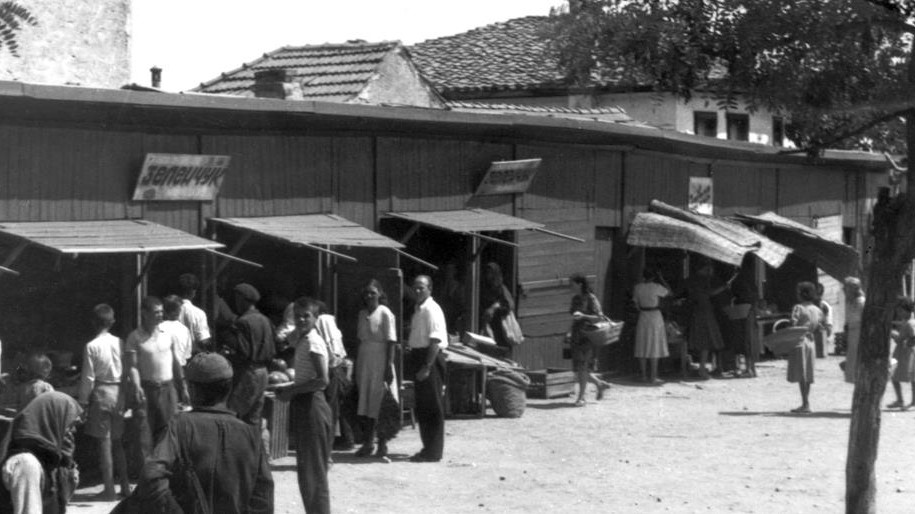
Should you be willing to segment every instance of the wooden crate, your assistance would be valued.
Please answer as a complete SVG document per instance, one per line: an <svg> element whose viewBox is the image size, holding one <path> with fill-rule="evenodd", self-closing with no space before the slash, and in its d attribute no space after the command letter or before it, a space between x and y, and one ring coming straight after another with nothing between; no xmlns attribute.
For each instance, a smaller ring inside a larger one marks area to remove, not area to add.
<svg viewBox="0 0 915 514"><path fill-rule="evenodd" d="M525 372L532 382L527 389L527 397L534 398L546 399L567 396L574 392L576 385L576 378L574 372L568 369L549 368L545 369L535 370Z"/></svg>
<svg viewBox="0 0 915 514"><path fill-rule="evenodd" d="M485 415L486 405L485 391L486 387L486 368L482 366L466 366L449 363L444 405L446 417L453 418L467 417L480 418Z"/></svg>

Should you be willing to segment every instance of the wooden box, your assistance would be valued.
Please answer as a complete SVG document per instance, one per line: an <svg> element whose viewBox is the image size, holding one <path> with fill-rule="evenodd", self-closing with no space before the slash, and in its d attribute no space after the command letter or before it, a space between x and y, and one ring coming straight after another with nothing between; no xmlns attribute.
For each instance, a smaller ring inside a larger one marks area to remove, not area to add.
<svg viewBox="0 0 915 514"><path fill-rule="evenodd" d="M448 374L445 395L445 415L450 418L463 417L481 418L485 415L486 405L485 391L486 387L486 368L482 366L469 366L457 365L449 363L448 368Z"/></svg>
<svg viewBox="0 0 915 514"><path fill-rule="evenodd" d="M576 385L576 378L573 371L565 369L550 368L525 372L531 381L527 391L528 398L535 398L546 399L567 396L574 392Z"/></svg>

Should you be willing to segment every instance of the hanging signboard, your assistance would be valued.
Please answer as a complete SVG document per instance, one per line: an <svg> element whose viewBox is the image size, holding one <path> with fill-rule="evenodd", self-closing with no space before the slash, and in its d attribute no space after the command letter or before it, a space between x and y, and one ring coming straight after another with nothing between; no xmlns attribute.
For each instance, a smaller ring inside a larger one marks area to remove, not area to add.
<svg viewBox="0 0 915 514"><path fill-rule="evenodd" d="M151 153L146 155L133 196L134 201L213 201L218 193L230 161L230 156L219 155L167 154Z"/></svg>
<svg viewBox="0 0 915 514"><path fill-rule="evenodd" d="M541 159L531 159L508 161L494 161L476 190L475 195L489 195L523 193L527 190L540 166Z"/></svg>
<svg viewBox="0 0 915 514"><path fill-rule="evenodd" d="M690 177L689 183L688 204L688 209L701 214L713 215L713 179L710 177Z"/></svg>

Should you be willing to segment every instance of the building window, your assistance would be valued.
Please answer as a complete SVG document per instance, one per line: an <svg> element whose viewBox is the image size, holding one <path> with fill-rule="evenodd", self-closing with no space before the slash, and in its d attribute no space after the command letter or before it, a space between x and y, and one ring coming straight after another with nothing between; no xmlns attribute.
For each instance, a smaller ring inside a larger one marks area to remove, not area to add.
<svg viewBox="0 0 915 514"><path fill-rule="evenodd" d="M696 135L710 137L717 137L717 112L698 112L698 111L694 113L694 134Z"/></svg>
<svg viewBox="0 0 915 514"><path fill-rule="evenodd" d="M741 141L749 141L749 114L735 114L729 113L726 115L727 127L727 139Z"/></svg>
<svg viewBox="0 0 915 514"><path fill-rule="evenodd" d="M772 142L774 146L780 147L784 146L784 139L785 135L784 128L784 118L777 116L772 118Z"/></svg>

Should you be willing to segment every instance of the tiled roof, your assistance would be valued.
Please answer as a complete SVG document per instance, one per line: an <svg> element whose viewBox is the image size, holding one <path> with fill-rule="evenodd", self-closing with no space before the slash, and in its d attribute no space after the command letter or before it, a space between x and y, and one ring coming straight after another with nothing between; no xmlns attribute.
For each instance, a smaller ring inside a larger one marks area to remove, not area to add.
<svg viewBox="0 0 915 514"><path fill-rule="evenodd" d="M400 42L390 41L381 43L349 42L344 44L300 46L296 47L286 46L265 54L260 58L232 71L224 73L219 77L203 83L192 91L198 92L228 94L244 96L254 96L254 73L261 70L286 69L287 81L301 83L303 99L343 102L352 99L362 91L386 55L402 46Z"/></svg>
<svg viewBox="0 0 915 514"><path fill-rule="evenodd" d="M512 114L523 114L562 118L584 119L598 121L617 123L650 128L655 127L633 119L620 107L576 108L500 103L490 103L466 101L450 101L445 105L453 111L466 112Z"/></svg>
<svg viewBox="0 0 915 514"><path fill-rule="evenodd" d="M548 41L544 32L549 28L549 16L529 16L489 25L456 35L423 41L411 47L410 52L414 62L423 74L428 79L442 92L481 90L523 90L548 87L566 87L566 82L559 68L557 55L548 48Z"/></svg>

